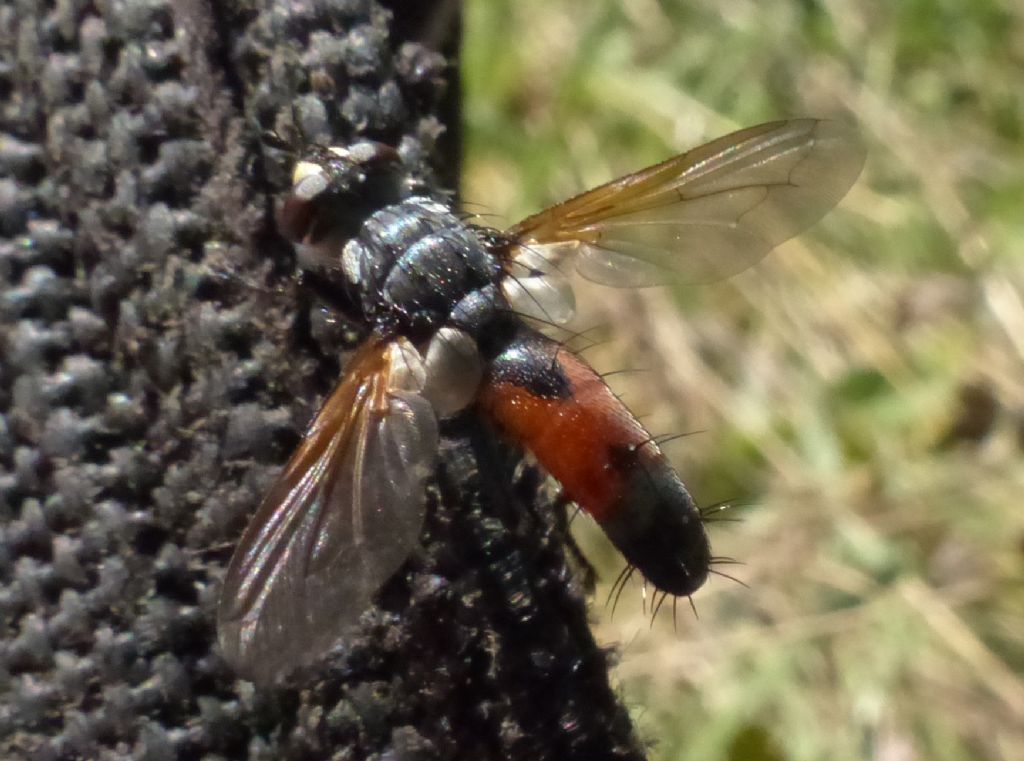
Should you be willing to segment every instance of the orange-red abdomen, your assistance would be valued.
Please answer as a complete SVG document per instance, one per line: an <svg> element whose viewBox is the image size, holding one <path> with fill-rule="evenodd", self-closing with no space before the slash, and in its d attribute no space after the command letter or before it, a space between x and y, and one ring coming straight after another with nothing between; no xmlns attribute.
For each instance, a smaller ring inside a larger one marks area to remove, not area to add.
<svg viewBox="0 0 1024 761"><path fill-rule="evenodd" d="M567 496L595 518L622 553L658 587L676 594L691 594L705 580L711 553L697 507L679 478L648 433L590 366L555 342L525 327L493 361L477 404L509 436L534 455L547 472L560 482Z"/></svg>

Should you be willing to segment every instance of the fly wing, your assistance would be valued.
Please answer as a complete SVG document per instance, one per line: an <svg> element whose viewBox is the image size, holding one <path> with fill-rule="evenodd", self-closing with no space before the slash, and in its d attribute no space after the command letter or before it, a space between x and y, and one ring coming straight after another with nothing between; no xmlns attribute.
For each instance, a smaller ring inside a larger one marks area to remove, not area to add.
<svg viewBox="0 0 1024 761"><path fill-rule="evenodd" d="M424 515L425 483L433 471L438 439L436 416L429 402L420 395L424 378L421 357L403 338L390 344L374 343L363 348L351 362L348 373L317 414L304 439L265 498L237 545L223 583L218 614L218 635L223 654L239 674L258 682L270 682L281 673L324 652L357 620L383 582L398 569L418 540Z"/></svg>
<svg viewBox="0 0 1024 761"><path fill-rule="evenodd" d="M585 278L611 287L637 287L676 282L709 282L736 274L762 258L770 249L812 225L845 195L861 171L866 153L855 129L835 121L799 119L765 124L738 131L649 168L614 181L531 216L510 229L507 235L543 257L574 258L576 268Z"/></svg>

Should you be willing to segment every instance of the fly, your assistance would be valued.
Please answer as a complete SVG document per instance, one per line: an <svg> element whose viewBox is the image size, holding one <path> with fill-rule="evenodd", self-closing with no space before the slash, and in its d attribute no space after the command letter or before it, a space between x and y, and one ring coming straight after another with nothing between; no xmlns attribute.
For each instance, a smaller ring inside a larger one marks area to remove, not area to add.
<svg viewBox="0 0 1024 761"><path fill-rule="evenodd" d="M627 560L656 588L672 595L691 595L705 582L712 554L698 507L655 441L588 364L530 325L529 317L564 325L574 314L573 293L563 273L570 268L591 281L611 287L642 287L674 282L708 282L733 275L762 258L770 249L812 225L843 197L861 171L865 152L856 131L836 121L797 119L750 127L562 202L502 232L465 223L405 175L398 151L378 143L360 142L346 148L316 147L296 165L292 191L279 210L279 227L296 245L300 263L326 282L350 315L370 331L242 535L226 573L218 609L220 648L239 674L264 682L325 652L370 604L377 590L402 564L418 541L424 517L426 483L435 470L440 420L472 407L535 458L561 485L566 496L595 519ZM387 203L375 211L359 203L368 188Z"/></svg>

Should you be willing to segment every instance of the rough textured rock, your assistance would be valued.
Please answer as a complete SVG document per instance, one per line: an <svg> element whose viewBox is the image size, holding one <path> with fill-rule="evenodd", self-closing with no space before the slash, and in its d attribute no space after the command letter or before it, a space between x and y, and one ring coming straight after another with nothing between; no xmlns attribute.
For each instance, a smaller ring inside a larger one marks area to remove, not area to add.
<svg viewBox="0 0 1024 761"><path fill-rule="evenodd" d="M199 0L16 1L0 5L0 685L0 757L15 759L586 759L643 757L625 713L607 684L607 655L595 647L565 554L562 529L535 475L470 416L448 423L422 547L382 592L380 607L365 614L362 630L315 667L295 674L283 687L259 690L234 678L215 651L214 608L220 579L233 543L316 406L340 375L342 354L359 336L295 279L294 255L274 230L270 209L286 185L291 157L261 145L260 130L282 129L296 117L306 137L344 143L361 134L392 143L437 187L453 186L456 164L454 73L446 58L407 37L431 25L424 8L452 3L393 5L394 14L371 0L203 2Z"/></svg>

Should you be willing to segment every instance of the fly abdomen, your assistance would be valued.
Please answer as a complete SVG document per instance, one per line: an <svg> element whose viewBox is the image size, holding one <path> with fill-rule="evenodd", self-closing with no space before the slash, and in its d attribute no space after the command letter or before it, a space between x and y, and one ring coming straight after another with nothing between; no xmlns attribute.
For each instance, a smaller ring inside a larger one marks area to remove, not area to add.
<svg viewBox="0 0 1024 761"><path fill-rule="evenodd" d="M710 546L697 507L673 468L644 428L591 368L558 344L532 330L523 327L513 341L492 362L479 394L479 406L505 433L534 454L546 471L560 482L567 496L595 518L622 554L658 588L676 595L690 595L705 582L710 558Z"/></svg>

